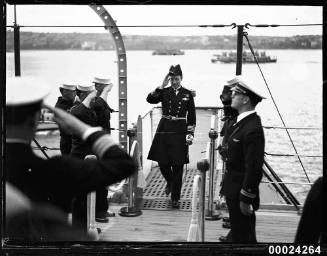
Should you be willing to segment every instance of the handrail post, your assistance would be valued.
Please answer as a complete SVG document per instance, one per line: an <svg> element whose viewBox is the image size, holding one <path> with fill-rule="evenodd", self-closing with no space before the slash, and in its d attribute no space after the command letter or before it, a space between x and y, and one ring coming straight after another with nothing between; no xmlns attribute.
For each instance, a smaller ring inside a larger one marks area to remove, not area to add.
<svg viewBox="0 0 327 256"><path fill-rule="evenodd" d="M214 178L216 163L215 165L216 159L216 140L218 137L218 133L214 128L215 119L215 115L213 116L212 117L212 121L211 128L209 132L210 144L210 152L209 159L210 157L209 163L210 161L209 181L209 190L208 205L205 219L208 220L217 220L221 219L221 218L220 214L214 213L213 204L214 189L213 188L214 182Z"/></svg>
<svg viewBox="0 0 327 256"><path fill-rule="evenodd" d="M126 207L122 207L120 210L119 215L125 217L136 217L142 214L142 211L135 206L135 191L137 184L137 178L138 172L133 173L128 179L128 206ZM137 129L136 128L132 128L127 131L127 133L129 144L129 152L131 157L135 156L134 155L134 149L132 149L132 145L134 141L137 142L136 137L137 133ZM137 157L139 157L137 153Z"/></svg>
<svg viewBox="0 0 327 256"><path fill-rule="evenodd" d="M95 238L95 240L98 240L99 236L98 231L96 227L95 220L96 198L96 193L97 192L93 191L87 194L87 230L88 234L89 234ZM97 159L98 158L94 155L87 155L85 158L86 161L96 161Z"/></svg>
<svg viewBox="0 0 327 256"><path fill-rule="evenodd" d="M199 203L199 229L200 235L199 233L200 241L200 242L204 242L205 238L205 220L204 216L205 206L205 193L206 175L206 171L208 171L209 167L209 163L207 159L203 159L197 162L197 169L199 170L200 174L200 180L201 180L200 184Z"/></svg>

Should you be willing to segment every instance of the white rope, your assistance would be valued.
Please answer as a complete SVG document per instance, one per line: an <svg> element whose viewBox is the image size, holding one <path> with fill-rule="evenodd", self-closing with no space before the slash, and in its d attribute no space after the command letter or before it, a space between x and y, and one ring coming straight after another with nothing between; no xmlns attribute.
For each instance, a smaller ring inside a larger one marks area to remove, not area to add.
<svg viewBox="0 0 327 256"><path fill-rule="evenodd" d="M200 240L200 234L199 225L200 219L199 221L199 216L197 208L198 201L198 196L199 186L201 178L200 175L195 175L194 177L193 184L193 188L192 207L192 215L191 222L188 233L187 241L190 242L199 242Z"/></svg>

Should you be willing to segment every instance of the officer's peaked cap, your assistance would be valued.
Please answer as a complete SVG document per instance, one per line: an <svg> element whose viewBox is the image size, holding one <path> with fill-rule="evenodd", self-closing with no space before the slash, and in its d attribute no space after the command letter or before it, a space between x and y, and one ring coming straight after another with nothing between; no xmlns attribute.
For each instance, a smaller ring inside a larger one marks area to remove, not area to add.
<svg viewBox="0 0 327 256"><path fill-rule="evenodd" d="M233 79L228 81L228 85L232 86L231 92L232 91L234 91L242 93L247 95L250 97L252 96L256 98L260 101L263 99L266 99L258 90L253 83L248 82L248 79L245 77L240 75L233 78Z"/></svg>

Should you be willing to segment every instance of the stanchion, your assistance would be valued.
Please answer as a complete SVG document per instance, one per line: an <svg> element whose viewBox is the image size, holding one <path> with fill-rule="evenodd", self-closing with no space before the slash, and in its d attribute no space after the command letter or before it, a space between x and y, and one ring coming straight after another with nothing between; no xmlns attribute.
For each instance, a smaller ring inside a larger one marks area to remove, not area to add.
<svg viewBox="0 0 327 256"><path fill-rule="evenodd" d="M204 216L205 204L205 197L206 171L208 171L209 167L209 163L207 159L203 159L197 162L197 169L199 170L200 174L200 184L199 203L199 229L200 235L199 233L200 241L200 242L204 242L205 236L204 229L205 231L205 220Z"/></svg>
<svg viewBox="0 0 327 256"><path fill-rule="evenodd" d="M138 172L136 172L128 178L128 206L126 207L122 207L120 210L119 215L125 217L136 217L141 215L142 211L135 206L135 191L137 184L137 180ZM129 140L130 152L130 156L133 157L134 155L134 150L138 150L136 137L138 131L134 128L127 130L127 135ZM138 157L138 154L135 155ZM136 160L137 164L140 164L137 162Z"/></svg>
<svg viewBox="0 0 327 256"><path fill-rule="evenodd" d="M214 183L214 176L215 170L216 164L215 166L216 158L216 140L218 137L218 132L214 129L215 119L215 115L213 115L211 119L211 128L209 132L210 144L210 159L209 184L209 190L208 205L205 219L208 220L217 220L221 219L221 215L216 212L214 212L213 201L214 191L213 187Z"/></svg>
<svg viewBox="0 0 327 256"><path fill-rule="evenodd" d="M87 194L87 232L97 240L99 239L99 236L98 231L96 227L95 220L96 196L96 192L94 191ZM85 157L85 161L94 161L98 158L94 155L88 155Z"/></svg>

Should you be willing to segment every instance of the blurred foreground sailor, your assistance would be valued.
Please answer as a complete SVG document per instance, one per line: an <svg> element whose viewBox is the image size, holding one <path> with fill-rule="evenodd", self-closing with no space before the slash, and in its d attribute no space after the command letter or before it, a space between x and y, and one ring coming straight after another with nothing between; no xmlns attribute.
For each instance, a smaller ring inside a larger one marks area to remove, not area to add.
<svg viewBox="0 0 327 256"><path fill-rule="evenodd" d="M259 185L262 178L262 168L264 156L264 151L265 139L260 117L256 114L255 107L264 98L256 89L253 84L249 83L243 76L237 76L228 82L232 87L232 98L231 107L239 112L235 124L229 128L229 133L227 141L226 164L226 172L223 181L221 194L225 195L231 224L231 229L227 237L221 237L220 240L224 242L247 243L257 243L255 227L256 219L255 212L259 207Z"/></svg>
<svg viewBox="0 0 327 256"><path fill-rule="evenodd" d="M54 113L54 121L66 132L78 137L89 146L99 160L89 161L67 156L58 156L48 159L40 158L33 153L31 146L31 141L34 137L43 98L50 92L45 84L36 79L21 77L8 79L6 87L6 171L7 181L22 192L31 202L41 204L46 203L67 212L70 208L71 201L75 197L115 183L131 175L136 169L133 159L115 143L109 134L103 131L102 127L91 127L63 110L49 107ZM42 240L46 237L54 238L48 229L41 230L38 238L33 237L34 240ZM27 241L32 237L26 237ZM6 227L10 230L10 226Z"/></svg>
<svg viewBox="0 0 327 256"><path fill-rule="evenodd" d="M95 238L85 232L80 228L71 226L67 224L65 213L52 205L45 203L39 203L33 202L14 186L8 182L6 182L6 218L5 222L6 226L4 236L19 241L66 241L74 240L83 241L94 240Z"/></svg>
<svg viewBox="0 0 327 256"><path fill-rule="evenodd" d="M73 83L71 83L67 82L69 83L64 83L59 86L59 90L61 94L60 98L59 96L55 105L56 108L59 108L69 112L71 108L72 107L76 97L76 85ZM67 133L65 133L61 128L60 131L60 150L62 155L64 154L68 155L70 153L72 141L71 134Z"/></svg>
<svg viewBox="0 0 327 256"><path fill-rule="evenodd" d="M294 243L301 244L318 244L316 243L327 244L326 227L325 221L323 215L323 208L325 207L326 199L324 201L323 190L323 177L319 177L315 182L311 188L309 192L305 201L301 217L298 226L296 234Z"/></svg>
<svg viewBox="0 0 327 256"><path fill-rule="evenodd" d="M162 103L162 117L159 123L148 155L148 159L158 162L161 172L167 183L165 191L168 196L171 192L172 208L179 208L179 203L182 184L183 172L183 165L189 163L188 147L192 143L196 122L196 117L194 99L191 91L184 88L181 84L183 75L179 64L175 66L171 66L169 72L165 77L162 85L157 88L147 96L147 102L153 104ZM167 87L170 80L171 86Z"/></svg>

